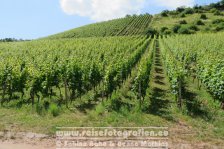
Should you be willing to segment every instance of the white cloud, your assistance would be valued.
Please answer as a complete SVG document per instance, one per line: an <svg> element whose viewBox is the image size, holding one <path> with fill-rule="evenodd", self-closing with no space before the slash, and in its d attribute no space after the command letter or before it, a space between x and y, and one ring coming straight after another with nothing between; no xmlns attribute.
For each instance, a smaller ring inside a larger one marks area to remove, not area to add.
<svg viewBox="0 0 224 149"><path fill-rule="evenodd" d="M193 6L195 4L195 0L153 0L154 4L158 5L156 6L161 6L165 7L169 9L174 9L181 6Z"/></svg>
<svg viewBox="0 0 224 149"><path fill-rule="evenodd" d="M123 17L128 14L139 14L144 6L145 0L60 0L61 7L66 14L73 15L85 16L90 18L93 20L98 21L102 21L116 18Z"/></svg>
<svg viewBox="0 0 224 149"><path fill-rule="evenodd" d="M98 21L110 20L111 19L123 17L128 14L139 14L144 7L147 10L149 10L156 6L157 7L161 7L165 9L174 9L181 6L192 6L195 4L195 0L60 0L60 4L62 9L66 14L71 15L76 15L88 17L93 20Z"/></svg>

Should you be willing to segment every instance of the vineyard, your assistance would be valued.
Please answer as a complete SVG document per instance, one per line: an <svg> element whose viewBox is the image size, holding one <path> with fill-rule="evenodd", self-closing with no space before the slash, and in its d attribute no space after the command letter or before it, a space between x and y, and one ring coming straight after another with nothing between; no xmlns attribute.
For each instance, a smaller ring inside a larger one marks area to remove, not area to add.
<svg viewBox="0 0 224 149"><path fill-rule="evenodd" d="M70 38L90 37L96 37L115 36L122 36L141 35L145 35L150 27L151 26L149 26L152 19L152 16L148 14L143 14L145 15L135 16L127 16L126 18L122 18L104 22L93 24L87 25L83 27L78 28L61 33L47 37L50 39Z"/></svg>
<svg viewBox="0 0 224 149"><path fill-rule="evenodd" d="M204 25L186 24L186 22L195 23L195 20L191 21L192 15L185 12L170 11L154 16L148 14L128 16L118 19L92 24L39 39L28 41L20 41L8 42L4 40L0 41L0 131L15 123L21 125L21 129L40 130L39 123L42 131L52 133L57 126L141 126L169 126L174 132L171 137L173 139L183 133L189 142L194 141L210 142L223 145L224 127L224 41L224 32L219 32L215 29L223 25L222 15L216 16L205 8L200 11L194 7L194 16L203 20ZM185 18L178 15L186 13L184 25L177 24ZM182 34L181 30L186 27L190 30ZM167 28L162 27L167 20L169 21ZM214 29L206 32L208 26ZM202 19L201 16L207 16L206 20ZM13 113L10 119L6 116Z"/></svg>
<svg viewBox="0 0 224 149"><path fill-rule="evenodd" d="M97 38L70 40L44 41L36 41L23 43L7 44L1 44L2 51L1 56L1 85L2 97L1 104L6 100L4 99L11 100L14 98L16 93L20 93L20 99L22 99L26 91L30 96L31 100L33 105L35 97L37 97L39 102L40 97L51 97L55 94L55 90L58 90L60 94L60 100L68 100L80 96L89 90L97 87L103 81L105 95L110 95L113 90L123 82L146 49L150 39L140 36L132 36L134 37L102 38ZM62 94L62 88L65 88L64 98Z"/></svg>
<svg viewBox="0 0 224 149"><path fill-rule="evenodd" d="M185 36L169 37L161 40L161 46L164 51L164 55L165 63L172 86L173 92L181 99L182 90L184 86L185 79L189 76L193 77L193 82L196 78L198 81L198 87L200 88L201 85L205 86L209 93L213 95L215 99L224 102L224 60L223 62L224 55L223 51L224 47L222 39L223 33L212 35L206 34L187 37Z"/></svg>
<svg viewBox="0 0 224 149"><path fill-rule="evenodd" d="M144 36L129 36L107 37L106 38L98 37L71 39L39 40L27 42L9 43L1 43L0 75L1 95L1 104L16 100L20 104L24 103L39 104L44 101L49 104L53 102L59 105L64 105L68 106L78 99L82 99L88 102L99 101L110 98L114 100L122 105L122 101L117 100L117 91L122 89L128 81L129 86L128 90L133 93L131 99L135 99L141 107L144 104L145 98L151 98L146 96L150 87L149 83L152 78L150 73L153 65L153 53L157 47L161 50L162 56L162 60L170 82L171 93L174 95L180 109L184 103L184 99L186 80L191 78L193 83L197 80L198 88L205 87L208 92L222 105L224 100L224 71L223 50L224 46L222 42L223 33L217 34L206 34L187 36L186 35L163 37L162 36L157 39ZM94 99L86 99L84 94L88 94L94 90Z"/></svg>

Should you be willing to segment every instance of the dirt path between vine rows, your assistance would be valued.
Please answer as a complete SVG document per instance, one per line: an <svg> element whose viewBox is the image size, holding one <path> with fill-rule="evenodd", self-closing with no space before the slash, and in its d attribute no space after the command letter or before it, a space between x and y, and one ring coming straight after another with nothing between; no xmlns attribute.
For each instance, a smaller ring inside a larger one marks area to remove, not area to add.
<svg viewBox="0 0 224 149"><path fill-rule="evenodd" d="M151 104L150 109L150 113L164 118L165 119L170 120L170 117L172 117L172 111L170 111L170 107L172 106L176 106L176 104L172 97L170 89L170 85L166 71L164 67L163 61L160 48L157 41L156 46L153 65L152 70L152 78L150 82L150 96L151 94L150 100ZM224 147L221 142L216 145L215 143L201 141L197 141L193 139L197 135L192 126L181 120L179 120L170 128L169 129L169 137L168 144L169 148L174 149L193 149L197 148L204 149L224 149Z"/></svg>

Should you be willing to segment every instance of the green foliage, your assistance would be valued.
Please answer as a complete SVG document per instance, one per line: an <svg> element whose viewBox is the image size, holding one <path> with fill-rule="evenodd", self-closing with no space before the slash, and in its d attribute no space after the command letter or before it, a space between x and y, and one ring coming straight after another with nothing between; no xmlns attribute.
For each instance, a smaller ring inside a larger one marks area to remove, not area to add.
<svg viewBox="0 0 224 149"><path fill-rule="evenodd" d="M161 34L164 35L168 35L172 33L169 29L170 28L164 27L162 27L160 31Z"/></svg>
<svg viewBox="0 0 224 149"><path fill-rule="evenodd" d="M194 33L199 30L197 26L193 25L188 25L190 26L175 26L175 28L173 28L173 32L174 31L180 34L190 34Z"/></svg>
<svg viewBox="0 0 224 149"><path fill-rule="evenodd" d="M48 101L44 101L44 104L43 105L45 110L48 110L50 106L50 102Z"/></svg>
<svg viewBox="0 0 224 149"><path fill-rule="evenodd" d="M215 29L215 31L220 31L224 30L224 22L222 23L220 23Z"/></svg>
<svg viewBox="0 0 224 149"><path fill-rule="evenodd" d="M208 19L206 15L207 14L201 14L200 19L206 20L207 19Z"/></svg>
<svg viewBox="0 0 224 149"><path fill-rule="evenodd" d="M178 104L181 108L182 106L183 88L184 88L186 76L187 75L187 71L182 63L183 64L185 60L185 57L181 57L181 59L176 59L176 56L179 56L177 55L175 55L168 45L164 40L160 39L160 47L163 52L163 58L165 62L165 65L167 72L171 85L172 92L176 97L177 100L178 98Z"/></svg>
<svg viewBox="0 0 224 149"><path fill-rule="evenodd" d="M214 13L214 15L218 16L223 14L218 10L217 9Z"/></svg>
<svg viewBox="0 0 224 149"><path fill-rule="evenodd" d="M171 16L175 16L179 14L180 13L174 10L173 11L169 11L168 15L169 14Z"/></svg>
<svg viewBox="0 0 224 149"><path fill-rule="evenodd" d="M196 23L196 25L205 25L203 21L199 20L197 20Z"/></svg>
<svg viewBox="0 0 224 149"><path fill-rule="evenodd" d="M179 34L191 34L192 33L189 28L190 27L187 27L183 26L179 28L178 31Z"/></svg>
<svg viewBox="0 0 224 149"><path fill-rule="evenodd" d="M163 34L165 35L169 35L173 33L172 32L171 30L165 30Z"/></svg>
<svg viewBox="0 0 224 149"><path fill-rule="evenodd" d="M105 88L105 92L107 95L111 95L111 94L116 88L117 87L121 84L123 80L127 78L127 77L131 72L131 68L135 66L140 59L142 55L147 49L147 47L150 41L150 39L148 39L144 41L143 44L136 48L138 49L134 51L136 52L131 53L133 54L131 58L130 59L125 61L121 66L113 68L108 69L105 74L104 80Z"/></svg>
<svg viewBox="0 0 224 149"><path fill-rule="evenodd" d="M149 80L150 73L152 64L152 51L154 48L154 41L151 43L150 50L151 48L150 52L149 52L144 56L146 57L143 57L139 65L138 72L138 73L134 80L133 87L132 86L134 92L136 92L138 96L138 100L139 98L140 102L142 102L141 99L145 97L147 88L148 88Z"/></svg>
<svg viewBox="0 0 224 149"><path fill-rule="evenodd" d="M194 12L197 13L203 13L204 11L203 12L203 7L198 5L195 5L193 8Z"/></svg>
<svg viewBox="0 0 224 149"><path fill-rule="evenodd" d="M110 99L110 103L108 107L108 110L111 111L119 111L121 108L123 104L122 100L120 98L119 94L113 93Z"/></svg>
<svg viewBox="0 0 224 149"><path fill-rule="evenodd" d="M168 13L170 13L166 10L164 10L161 14L162 17L168 17Z"/></svg>
<svg viewBox="0 0 224 149"><path fill-rule="evenodd" d="M60 112L59 107L55 104L51 104L49 108L49 112L53 115L51 116L57 117L58 116Z"/></svg>
<svg viewBox="0 0 224 149"><path fill-rule="evenodd" d="M156 35L158 35L158 31L157 30L153 28L150 28L148 29L146 34L149 36L154 37Z"/></svg>
<svg viewBox="0 0 224 149"><path fill-rule="evenodd" d="M199 31L199 28L195 25L191 25L187 28L193 31Z"/></svg>
<svg viewBox="0 0 224 149"><path fill-rule="evenodd" d="M162 33L163 33L167 30L169 29L166 27L162 27L160 31Z"/></svg>
<svg viewBox="0 0 224 149"><path fill-rule="evenodd" d="M218 24L224 22L224 19L215 19L217 20L213 20L212 23L213 24Z"/></svg>
<svg viewBox="0 0 224 149"><path fill-rule="evenodd" d="M214 12L219 11L215 8L213 8L209 11L212 13L216 13Z"/></svg>
<svg viewBox="0 0 224 149"><path fill-rule="evenodd" d="M1 47L3 49L0 55L3 59L0 60L0 90L2 93L2 103L6 100L10 100L14 99L14 94L19 94L21 99L23 98L24 94L31 99L32 104L39 102L40 98L50 98L54 97L58 101L68 103L68 99L72 101L88 91L97 87L101 82L105 81L105 95L110 95L127 77L129 75L132 68L139 60L142 54L146 49L149 42L144 36L131 36L133 37L100 38L55 40L41 40L22 43L22 48L21 47L20 43L16 43L10 44L6 43L2 43ZM12 57L7 57L7 49L11 49ZM16 61L13 57L17 57ZM46 110L47 105L44 106ZM18 50L18 49L24 49L25 50ZM18 57L17 55L22 55Z"/></svg>
<svg viewBox="0 0 224 149"><path fill-rule="evenodd" d="M204 30L206 32L207 32L211 31L210 27L206 27Z"/></svg>
<svg viewBox="0 0 224 149"><path fill-rule="evenodd" d="M54 39L69 38L73 38L92 37L98 37L117 36L136 35L144 35L146 31L146 26L148 26L152 19L152 16L148 14L143 14L145 15L135 15L131 16L129 15L124 18L121 18L103 22L99 23L92 24L81 27L74 29L61 33L47 37L47 39Z"/></svg>
<svg viewBox="0 0 224 149"><path fill-rule="evenodd" d="M98 105L97 105L95 109L95 111L97 115L102 115L105 111L106 113L106 109L104 104L102 103Z"/></svg>
<svg viewBox="0 0 224 149"><path fill-rule="evenodd" d="M172 29L174 33L178 33L178 30L182 27L179 25L174 25L173 29Z"/></svg>
<svg viewBox="0 0 224 149"><path fill-rule="evenodd" d="M194 12L195 11L191 8L186 8L183 13L186 14L193 14Z"/></svg>
<svg viewBox="0 0 224 149"><path fill-rule="evenodd" d="M182 18L186 17L185 13L181 13L180 16Z"/></svg>
<svg viewBox="0 0 224 149"><path fill-rule="evenodd" d="M207 13L205 7L195 7L194 9L190 8L179 8L175 11L162 11L167 17L155 16L154 21L151 21L153 17L149 14L128 16L124 18L89 25L43 39L26 42L1 43L0 62L0 81L1 103L14 100L23 99L27 100L28 104L36 105L42 99L51 99L61 104L72 102L81 97L91 90L96 91L98 87L102 88L102 95L106 97L110 97L114 90L121 87L123 83L130 75L133 68L139 61L146 50L150 40L147 38L159 35L168 35L172 33L185 34L191 34L201 31L212 31L217 32L223 30L223 24L224 20L218 16L212 17L207 21L197 20L191 19L191 16L196 16L196 18L207 19ZM141 85L141 97L145 96L146 83L148 78L146 76L149 72L149 62L141 65L141 70L136 78L135 92L137 92L137 85ZM170 16L171 13L181 15L189 14L185 19L180 21L180 25L172 25L179 20L178 16ZM190 15L201 8L206 14L199 14ZM159 26L154 24L157 20L167 22ZM43 105L44 109L49 109L50 100ZM166 28L166 23L171 20L170 24ZM199 27L195 25L206 25L203 27ZM41 111L39 106L36 111ZM81 37L90 37L88 38L79 38ZM212 24L208 22L212 21Z"/></svg>
<svg viewBox="0 0 224 149"><path fill-rule="evenodd" d="M184 11L186 9L183 7L179 7L175 10L180 13Z"/></svg>
<svg viewBox="0 0 224 149"><path fill-rule="evenodd" d="M119 113L120 113L124 116L129 116L130 115L130 111L128 107L126 106L122 106L120 109Z"/></svg>
<svg viewBox="0 0 224 149"><path fill-rule="evenodd" d="M186 20L182 20L178 23L181 24L187 24L187 21Z"/></svg>
<svg viewBox="0 0 224 149"><path fill-rule="evenodd" d="M213 96L218 100L223 101L224 97L224 73L223 49L224 49L223 42L223 33L217 33L215 34L203 34L188 36L183 36L169 37L163 40L172 52L178 62L181 62L182 69L178 70L184 70L183 68L189 70L193 69L194 71L192 72L202 83Z"/></svg>
<svg viewBox="0 0 224 149"><path fill-rule="evenodd" d="M38 103L37 105L36 103L36 112L40 115L42 115L44 111L44 108L42 104Z"/></svg>

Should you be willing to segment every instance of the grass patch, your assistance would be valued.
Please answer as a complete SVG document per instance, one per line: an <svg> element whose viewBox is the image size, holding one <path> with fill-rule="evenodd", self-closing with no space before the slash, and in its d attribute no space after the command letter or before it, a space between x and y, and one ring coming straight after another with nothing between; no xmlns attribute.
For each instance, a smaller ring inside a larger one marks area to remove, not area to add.
<svg viewBox="0 0 224 149"><path fill-rule="evenodd" d="M60 111L59 110L58 106L55 104L51 104L49 108L49 111L52 115L53 116L55 117L58 116Z"/></svg>

